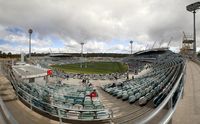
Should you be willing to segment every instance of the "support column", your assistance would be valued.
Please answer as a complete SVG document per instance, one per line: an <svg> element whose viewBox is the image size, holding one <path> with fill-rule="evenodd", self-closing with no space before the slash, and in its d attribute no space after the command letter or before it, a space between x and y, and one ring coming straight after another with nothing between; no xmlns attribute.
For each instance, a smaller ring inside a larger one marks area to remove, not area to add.
<svg viewBox="0 0 200 124"><path fill-rule="evenodd" d="M193 23L194 29L194 35L193 33L194 37L193 35L194 40L193 47L195 57L196 55L196 30L195 19L195 15L196 11L193 11L193 21L194 25Z"/></svg>
<svg viewBox="0 0 200 124"><path fill-rule="evenodd" d="M57 108L59 119L59 124L62 124L62 120L60 110L61 109Z"/></svg>

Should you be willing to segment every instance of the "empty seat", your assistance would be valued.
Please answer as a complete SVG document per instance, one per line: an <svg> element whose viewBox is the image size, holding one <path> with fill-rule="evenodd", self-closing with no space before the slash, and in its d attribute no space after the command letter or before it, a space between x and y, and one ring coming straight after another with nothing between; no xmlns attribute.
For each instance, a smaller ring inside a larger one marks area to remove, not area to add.
<svg viewBox="0 0 200 124"><path fill-rule="evenodd" d="M136 99L139 99L141 97L141 93L139 92L135 94Z"/></svg>
<svg viewBox="0 0 200 124"><path fill-rule="evenodd" d="M134 95L129 96L129 100L128 98L129 103L134 103L136 100L136 96Z"/></svg>
<svg viewBox="0 0 200 124"><path fill-rule="evenodd" d="M117 98L121 98L122 96L122 91L118 91L117 96Z"/></svg>
<svg viewBox="0 0 200 124"><path fill-rule="evenodd" d="M123 91L122 96L122 100L127 100L129 95L128 96L128 92L127 91ZM130 90L130 92L131 92L131 91Z"/></svg>
<svg viewBox="0 0 200 124"><path fill-rule="evenodd" d="M96 113L97 117L97 119L105 119L110 117L110 115L109 111L105 111L107 110L103 111L99 111Z"/></svg>
<svg viewBox="0 0 200 124"><path fill-rule="evenodd" d="M143 97L140 97L139 101L139 105L145 105L147 103L147 99L144 95Z"/></svg>

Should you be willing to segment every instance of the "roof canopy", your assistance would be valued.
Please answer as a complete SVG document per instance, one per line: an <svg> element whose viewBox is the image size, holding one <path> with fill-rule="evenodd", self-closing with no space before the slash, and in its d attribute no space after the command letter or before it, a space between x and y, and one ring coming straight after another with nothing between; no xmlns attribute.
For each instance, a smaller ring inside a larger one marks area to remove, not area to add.
<svg viewBox="0 0 200 124"><path fill-rule="evenodd" d="M42 77L47 76L47 70L49 69L45 69L37 66L26 64L24 65L18 65L12 66L13 70L16 74L20 76L20 78L24 79L33 78Z"/></svg>

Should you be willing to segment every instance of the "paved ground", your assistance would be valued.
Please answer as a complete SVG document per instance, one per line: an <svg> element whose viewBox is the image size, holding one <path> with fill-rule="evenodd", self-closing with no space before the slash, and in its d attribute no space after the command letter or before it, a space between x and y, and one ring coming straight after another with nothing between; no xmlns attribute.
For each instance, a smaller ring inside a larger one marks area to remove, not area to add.
<svg viewBox="0 0 200 124"><path fill-rule="evenodd" d="M186 73L186 80L185 84L184 95L183 99L181 99L177 107L177 109L174 114L172 121L173 124L200 124L200 66L195 63L190 61L191 62L188 62Z"/></svg>
<svg viewBox="0 0 200 124"><path fill-rule="evenodd" d="M52 120L50 120L50 119L40 115L41 114L38 114L27 107L22 103L18 100L13 101L7 102L5 103L8 109L12 114L19 124L59 124L59 122Z"/></svg>

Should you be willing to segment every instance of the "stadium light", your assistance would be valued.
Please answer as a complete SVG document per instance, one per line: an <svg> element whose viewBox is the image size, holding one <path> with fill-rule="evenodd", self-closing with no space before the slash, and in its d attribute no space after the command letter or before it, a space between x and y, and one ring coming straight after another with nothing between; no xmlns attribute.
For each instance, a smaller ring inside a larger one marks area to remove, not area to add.
<svg viewBox="0 0 200 124"><path fill-rule="evenodd" d="M81 58L83 61L83 47L84 43L83 42L79 43L81 44ZM82 61L80 67L83 68L83 63Z"/></svg>
<svg viewBox="0 0 200 124"><path fill-rule="evenodd" d="M194 28L193 26L194 34L193 32L194 37L193 35L194 42L193 45L194 55L196 55L196 29L195 20L195 16L196 10L200 9L200 2L196 2L194 3L193 3L189 5L186 6L186 10L193 13L193 21L194 25L193 23Z"/></svg>
<svg viewBox="0 0 200 124"><path fill-rule="evenodd" d="M29 36L29 58L31 58L31 35L33 32L33 30L31 29L28 30Z"/></svg>
<svg viewBox="0 0 200 124"><path fill-rule="evenodd" d="M132 47L133 41L130 41L131 47L131 55L132 53Z"/></svg>

